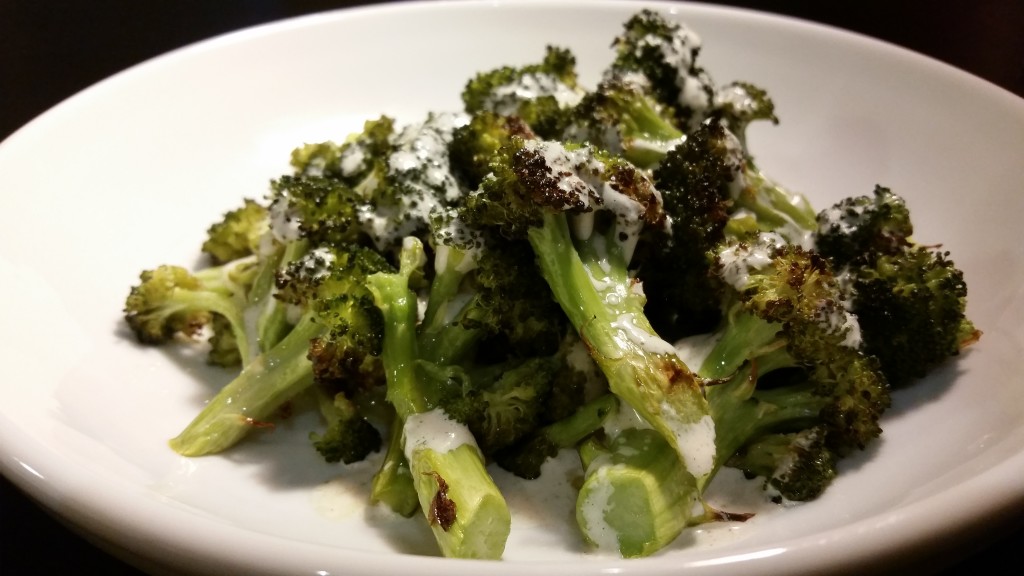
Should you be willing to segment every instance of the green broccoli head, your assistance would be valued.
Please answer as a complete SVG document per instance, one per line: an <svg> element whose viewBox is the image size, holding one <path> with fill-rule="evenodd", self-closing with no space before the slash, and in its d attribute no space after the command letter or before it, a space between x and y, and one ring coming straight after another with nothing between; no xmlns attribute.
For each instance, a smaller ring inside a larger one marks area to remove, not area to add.
<svg viewBox="0 0 1024 576"><path fill-rule="evenodd" d="M814 500L824 492L836 476L837 459L828 447L825 439L826 435L821 427L813 427L797 432L768 434L746 446L727 461L729 466L741 469L750 476L764 477L766 488L774 489L781 497L789 501L798 502Z"/></svg>
<svg viewBox="0 0 1024 576"><path fill-rule="evenodd" d="M735 421L738 411L756 409L756 419L739 418L747 428L734 431L732 424L721 424L733 435L729 444L734 449L764 433L759 426L777 427L783 424L805 428L809 421L824 427L829 449L840 457L862 448L882 432L878 421L890 404L889 385L876 359L863 353L858 319L846 308L845 295L824 257L787 243L775 234L763 233L742 241L730 241L717 253L715 270L726 289L724 322L718 329L718 340L699 371L706 378L729 379L728 394L709 392L709 402L726 414L719 422ZM783 368L796 369L800 376L795 385L758 388L757 383ZM747 407L748 398L761 405Z"/></svg>
<svg viewBox="0 0 1024 576"><path fill-rule="evenodd" d="M235 260L258 254L262 240L269 228L269 213L266 207L252 199L245 199L243 206L227 212L221 220L211 225L207 232L207 238L203 243L201 248L204 253L209 255L214 265L220 265Z"/></svg>
<svg viewBox="0 0 1024 576"><path fill-rule="evenodd" d="M393 150L393 139L396 133L395 120L386 115L364 122L362 131L351 135L344 143L326 142L304 145L292 151L291 163L297 176L326 177L339 180L361 193L368 193L387 172L387 160Z"/></svg>
<svg viewBox="0 0 1024 576"><path fill-rule="evenodd" d="M616 56L605 76L618 76L639 73L649 81L652 93L661 104L674 111L675 124L682 127L684 132L688 132L700 124L714 105L714 85L707 73L696 61L702 44L699 36L683 24L669 20L663 14L644 8L624 23L623 29L613 42Z"/></svg>
<svg viewBox="0 0 1024 576"><path fill-rule="evenodd" d="M722 123L713 122L704 124L681 144L672 149L653 173L655 185L662 195L664 209L670 219L669 231L655 230L644 239L642 263L637 272L646 293L648 315L658 333L671 340L712 329L719 319L721 294L711 275L711 259L707 256L725 237L733 204L731 191L743 166L743 158L727 141Z"/></svg>
<svg viewBox="0 0 1024 576"><path fill-rule="evenodd" d="M521 66L504 66L479 73L468 81L462 93L465 111L472 116L482 111L488 111L504 116L515 116L521 118L535 132L543 138L556 138L563 130L566 120L566 111L577 103L584 90L578 86L575 56L567 49L548 45L542 61Z"/></svg>
<svg viewBox="0 0 1024 576"><path fill-rule="evenodd" d="M342 462L348 464L364 460L371 453L378 451L382 444L382 437L379 431L365 418L359 413L354 403L345 395L340 393L333 396L318 389L320 410L328 425L322 433L311 432L310 438L315 448L327 463Z"/></svg>
<svg viewBox="0 0 1024 576"><path fill-rule="evenodd" d="M492 158L491 171L478 190L466 197L465 218L473 226L497 228L507 238L525 238L529 229L541 226L545 214L573 216L576 235L589 235L593 230L612 239L630 257L645 226L666 226L666 216L662 208L661 197L647 174L623 158L588 145L521 138L515 137Z"/></svg>
<svg viewBox="0 0 1024 576"><path fill-rule="evenodd" d="M748 82L737 81L719 87L715 93L715 109L717 114L728 127L731 132L736 135L746 150L746 134L749 124L755 121L767 121L777 125L779 120L775 112L775 105L765 89Z"/></svg>
<svg viewBox="0 0 1024 576"><path fill-rule="evenodd" d="M897 252L909 245L913 229L909 210L903 198L884 186L876 186L872 195L847 198L820 212L817 216L818 228L816 232L815 246L818 251L831 260L837 269L848 264L855 259Z"/></svg>
<svg viewBox="0 0 1024 576"><path fill-rule="evenodd" d="M519 116L504 116L487 110L483 110L471 116L469 122L455 129L449 148L449 155L453 171L467 189L474 191L491 171L490 165L491 159L502 147L508 145L511 137L530 138L536 137L531 128Z"/></svg>
<svg viewBox="0 0 1024 576"><path fill-rule="evenodd" d="M126 321L141 342L149 344L162 344L179 334L195 338L212 320L212 313L209 306L202 305L204 296L212 300L224 298L224 294L207 292L197 277L185 268L179 266L166 265L141 272L139 283L132 287L125 303L124 312Z"/></svg>
<svg viewBox="0 0 1024 576"><path fill-rule="evenodd" d="M460 320L464 327L484 330L487 347L499 347L511 355L524 357L552 355L558 350L569 323L548 290L538 290L538 286L544 287L544 281L538 270L531 250L525 241L513 241L490 235L471 281L476 303Z"/></svg>
<svg viewBox="0 0 1024 576"><path fill-rule="evenodd" d="M351 187L340 180L323 176L297 176L285 175L271 182L271 201L269 210L271 215L271 228L276 238L283 243L304 239L312 245L358 242L364 235L359 219L360 206L365 205L365 199Z"/></svg>
<svg viewBox="0 0 1024 576"><path fill-rule="evenodd" d="M682 140L683 134L675 125L670 112L666 111L665 107L648 95L646 82L640 76L628 77L609 77L599 83L595 90L587 93L571 111L569 124L563 132L562 138L570 142L591 143L612 153L620 155L641 168L652 168L658 164L669 150Z"/></svg>
<svg viewBox="0 0 1024 576"><path fill-rule="evenodd" d="M542 425L543 407L550 392L552 380L557 370L557 364L552 357L534 357L519 361L511 361L501 374L492 379L485 376L486 371L460 386L450 388L450 393L441 397L440 404L451 417L466 425L473 434L483 454L488 456L519 441Z"/></svg>
<svg viewBox="0 0 1024 576"><path fill-rule="evenodd" d="M366 286L366 279L370 274L394 270L381 254L372 249L353 244L339 245L324 245L313 249L304 256L288 264L278 275L276 297L285 303L313 315L324 330L324 338L332 345L313 351L315 359L318 354L327 354L336 361L341 353L335 347L371 355L379 355L384 325L380 310L375 306L372 295Z"/></svg>
<svg viewBox="0 0 1024 576"><path fill-rule="evenodd" d="M874 258L872 262L859 264L855 261L851 267L854 309L859 321L866 352L878 358L892 386L902 387L916 381L978 339L981 334L966 315L967 287L962 272L949 257L948 252L924 246L915 246Z"/></svg>

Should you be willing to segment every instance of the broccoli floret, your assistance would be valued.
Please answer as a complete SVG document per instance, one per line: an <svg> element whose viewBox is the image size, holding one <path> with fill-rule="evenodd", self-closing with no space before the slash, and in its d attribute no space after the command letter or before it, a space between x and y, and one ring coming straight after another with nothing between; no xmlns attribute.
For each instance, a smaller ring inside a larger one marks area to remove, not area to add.
<svg viewBox="0 0 1024 576"><path fill-rule="evenodd" d="M700 385L669 344L656 335L644 313L644 294L628 269L635 245L645 226L665 226L665 219L658 192L644 172L622 159L587 146L563 145L554 141L513 139L511 144L495 155L491 175L467 199L466 219L478 227L494 226L512 238L527 238L551 292L607 377L611 390L645 417L680 453L688 442L683 436L693 433L693 445L703 446L711 439L702 436L702 422L710 422ZM687 464L698 477L710 470L712 453L686 449Z"/></svg>
<svg viewBox="0 0 1024 576"><path fill-rule="evenodd" d="M460 180L467 190L475 190L490 171L490 161L492 156L514 136L525 138L536 137L531 128L519 116L505 116L486 110L482 110L472 115L467 123L455 129L449 148L449 156L453 172Z"/></svg>
<svg viewBox="0 0 1024 576"><path fill-rule="evenodd" d="M752 121L767 121L777 125L779 120L775 113L774 103L765 89L748 82L737 81L716 88L714 99L714 106L715 112L736 136L744 149L748 151L746 135L747 128Z"/></svg>
<svg viewBox="0 0 1024 576"><path fill-rule="evenodd" d="M364 122L362 131L352 135L342 144L329 141L301 146L292 151L291 163L297 176L327 177L338 180L364 194L369 193L386 174L388 169L387 161L394 148L392 141L396 132L395 120L387 115Z"/></svg>
<svg viewBox="0 0 1024 576"><path fill-rule="evenodd" d="M782 499L794 502L802 502L816 499L825 491L837 474L837 459L827 445L825 432L819 427L812 427L797 432L762 435L757 440L745 446L728 460L727 465L742 470L750 477L760 477L764 479L766 489L774 489Z"/></svg>
<svg viewBox="0 0 1024 576"><path fill-rule="evenodd" d="M366 203L364 197L342 181L324 176L305 176L285 175L271 182L270 208L274 232L283 244L303 239L312 245L361 242L363 231L359 222L359 208Z"/></svg>
<svg viewBox="0 0 1024 576"><path fill-rule="evenodd" d="M908 208L904 199L885 186L876 186L872 195L859 196L847 198L818 213L815 246L818 252L831 260L834 268L840 269L856 259L872 258L878 255L898 253L912 243L913 226Z"/></svg>
<svg viewBox="0 0 1024 576"><path fill-rule="evenodd" d="M380 450L382 438L377 428L358 412L356 405L344 393L332 394L325 391L322 386L313 387L321 413L328 425L321 435L315 432L309 434L315 448L327 462L343 462L347 464L364 460L370 453Z"/></svg>
<svg viewBox="0 0 1024 576"><path fill-rule="evenodd" d="M719 321L721 296L711 273L712 260L707 256L725 237L733 206L732 190L742 168L742 161L729 142L723 126L718 122L706 124L669 152L653 173L654 182L662 195L665 211L671 217L669 230L652 230L642 239L640 263L637 274L642 279L647 299L647 312L657 333L670 340L711 330Z"/></svg>
<svg viewBox="0 0 1024 576"><path fill-rule="evenodd" d="M716 383L707 387L708 401L716 422L716 443L722 463L745 445L768 433L793 432L816 426L823 427L827 448L840 458L865 447L881 433L879 419L890 403L888 383L876 359L862 352L858 321L845 307L845 296L825 259L811 251L784 242L776 234L762 233L745 240L724 242L716 255L715 271L725 287L723 323L716 331L717 341L698 371L700 375ZM768 387L763 383L782 373L791 377Z"/></svg>
<svg viewBox="0 0 1024 576"><path fill-rule="evenodd" d="M625 22L621 33L612 41L616 56L606 73L606 77L623 76L638 74L646 78L656 100L674 112L675 124L687 132L696 128L713 108L715 91L713 83L706 71L698 65L696 60L702 45L700 37L691 29L680 23L670 21L663 15L653 10L645 9L638 12Z"/></svg>
<svg viewBox="0 0 1024 576"><path fill-rule="evenodd" d="M585 94L581 100L571 111L569 123L560 138L570 142L589 143L621 156L641 168L652 168L658 164L668 151L682 141L683 135L663 106L648 96L647 87L639 76L606 78L592 91Z"/></svg>
<svg viewBox="0 0 1024 576"><path fill-rule="evenodd" d="M383 335L383 319L364 283L369 274L392 269L383 256L368 248L350 244L341 246L319 246L288 265L279 276L276 297L299 310L301 315L294 327L281 341L243 366L241 373L223 388L170 444L180 454L193 456L220 452L240 441L253 427L271 416L278 408L314 383L316 375L310 356L312 339L323 338L344 349L347 357L362 358L379 354Z"/></svg>
<svg viewBox="0 0 1024 576"><path fill-rule="evenodd" d="M237 208L226 213L222 220L211 225L207 232L207 238L202 245L201 250L209 255L214 265L220 265L249 256L257 255L264 237L269 228L269 212L265 206L252 199L245 199L242 207Z"/></svg>
<svg viewBox="0 0 1024 576"><path fill-rule="evenodd" d="M497 378L475 377L472 373L464 381L464 386L450 390L439 402L449 416L468 426L485 457L490 457L497 451L514 444L540 427L552 382L558 369L557 360L553 357L534 357L521 361L512 361L508 367L502 367L501 373Z"/></svg>
<svg viewBox="0 0 1024 576"><path fill-rule="evenodd" d="M465 112L471 115L486 111L503 116L515 116L522 119L536 133L542 137L554 138L560 135L567 121L567 110L578 102L584 91L578 84L575 56L567 49L548 45L542 61L521 66L503 66L477 74L467 82L462 94Z"/></svg>
<svg viewBox="0 0 1024 576"><path fill-rule="evenodd" d="M612 394L604 394L589 402L577 407L575 411L566 417L536 429L513 444L496 451L493 455L495 462L504 469L524 479L535 479L540 477L543 465L548 459L556 457L561 450L574 448L591 435L597 433L602 427L609 416L618 410L618 399Z"/></svg>
<svg viewBox="0 0 1024 576"><path fill-rule="evenodd" d="M869 264L851 266L853 300L852 308L859 321L866 352L878 358L887 377L893 387L904 387L917 381L979 339L981 334L966 314L967 285L960 270L945 251L918 245L891 254L879 256Z"/></svg>
<svg viewBox="0 0 1024 576"><path fill-rule="evenodd" d="M132 287L126 299L123 311L126 322L141 343L160 346L179 335L189 338L196 338L208 330L212 331L213 344L209 358L211 363L228 366L250 358L251 351L244 318L245 295L254 275L255 261L251 256L223 265L204 269L193 273L180 266L164 265L141 273L139 283Z"/></svg>
<svg viewBox="0 0 1024 576"><path fill-rule="evenodd" d="M911 238L914 229L909 209L904 199L889 188L876 186L872 195L847 198L820 212L816 246L840 273L849 293L849 307L859 320L865 351L878 358L892 387L904 387L918 380L980 338L981 333L966 315L967 286L962 272L941 248L919 244Z"/></svg>

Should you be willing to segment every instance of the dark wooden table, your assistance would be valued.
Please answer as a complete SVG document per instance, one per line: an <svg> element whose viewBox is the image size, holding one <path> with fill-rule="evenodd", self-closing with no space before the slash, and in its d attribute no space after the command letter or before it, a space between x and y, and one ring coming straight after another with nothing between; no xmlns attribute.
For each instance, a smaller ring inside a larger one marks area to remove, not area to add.
<svg viewBox="0 0 1024 576"><path fill-rule="evenodd" d="M368 2L317 0L149 0L104 0L74 1L0 0L0 140L65 98L107 76L163 52L231 30L292 16ZM952 64L1024 97L1024 1L1018 0L935 1L865 0L854 3L784 0L721 2L822 22L892 42ZM0 540L0 576L55 575L92 572L106 576L137 575L141 573L91 546L47 515L6 480L0 476L0 522L5 534ZM986 574L1015 574L1024 545L1024 529L1009 530L941 573L947 575L974 573L983 566ZM1024 524L1024 510L1013 513Z"/></svg>

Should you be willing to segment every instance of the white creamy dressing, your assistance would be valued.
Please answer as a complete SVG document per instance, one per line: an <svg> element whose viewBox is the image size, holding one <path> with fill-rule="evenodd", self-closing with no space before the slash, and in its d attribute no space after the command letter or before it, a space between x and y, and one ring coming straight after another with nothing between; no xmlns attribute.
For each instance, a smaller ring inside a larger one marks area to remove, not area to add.
<svg viewBox="0 0 1024 576"><path fill-rule="evenodd" d="M602 207L616 216L616 230L622 233L615 235L626 261L631 259L644 224L641 218L645 210L643 205L621 192L603 178L606 168L604 164L592 156L592 150L587 147L569 151L560 142L531 140L525 143L524 148L532 152L541 154L553 174L558 176L559 188L576 196L585 212L573 214L569 220L576 238L587 241L593 233L593 211ZM653 194L661 201L661 194L654 186L650 185Z"/></svg>
<svg viewBox="0 0 1024 576"><path fill-rule="evenodd" d="M861 331L857 317L851 311L844 307L839 307L834 306L823 308L820 312L818 318L819 322L823 325L830 334L844 334L844 339L841 343L841 345L855 349L859 349L863 343Z"/></svg>
<svg viewBox="0 0 1024 576"><path fill-rule="evenodd" d="M819 233L825 234L834 230L844 235L852 234L865 222L868 205L860 204L851 204L849 205L833 205L819 212L817 217Z"/></svg>
<svg viewBox="0 0 1024 576"><path fill-rule="evenodd" d="M611 324L617 331L616 339L620 341L620 347L636 346L648 353L669 355L675 354L675 349L672 345L651 331L639 325L636 313L625 313L619 315Z"/></svg>
<svg viewBox="0 0 1024 576"><path fill-rule="evenodd" d="M648 35L637 44L639 51L648 45L658 48L664 63L675 68L678 72L676 83L680 90L679 105L694 111L697 122L703 117L701 113L709 109L712 104L713 83L706 73L694 66L696 56L702 44L700 37L692 30L681 24L669 40L653 34Z"/></svg>
<svg viewBox="0 0 1024 576"><path fill-rule="evenodd" d="M453 131L469 119L462 113L432 113L421 123L408 125L399 131L393 138L395 149L388 159L388 177L406 189L398 196L396 205L361 206L357 213L357 217L364 229L374 240L378 248L387 246L425 226L432 212L458 199L463 193L450 169L447 144L451 141Z"/></svg>
<svg viewBox="0 0 1024 576"><path fill-rule="evenodd" d="M720 251L717 256L721 267L721 276L724 281L740 292L744 291L749 283L751 272L760 271L772 265L772 252L786 241L778 234L771 232L761 232L755 242L734 244Z"/></svg>
<svg viewBox="0 0 1024 576"><path fill-rule="evenodd" d="M411 460L415 452L425 449L440 453L446 453L465 445L470 445L478 449L475 439L466 426L449 417L442 408L436 408L425 412L411 415L406 420L403 427L404 443L404 452L407 458Z"/></svg>
<svg viewBox="0 0 1024 576"><path fill-rule="evenodd" d="M661 411L668 416L665 420L669 425L675 438L676 447L682 458L684 466L695 478L704 478L714 470L716 450L715 439L716 441L715 423L710 415L705 415L696 422L684 422L670 404L662 401Z"/></svg>
<svg viewBox="0 0 1024 576"><path fill-rule="evenodd" d="M579 516L583 524L582 528L592 543L598 550L608 552L617 552L619 548L617 533L608 523L606 519L607 515L613 511L610 501L614 492L611 483L604 479L611 471L625 466L621 464L606 465L598 466L592 474L593 481L589 486L586 494L588 498L580 503ZM596 459L592 466L598 465Z"/></svg>
<svg viewBox="0 0 1024 576"><path fill-rule="evenodd" d="M730 107L737 111L741 115L748 114L754 110L755 106L755 101L751 96L748 90L743 85L734 83L717 88L714 95L715 108Z"/></svg>
<svg viewBox="0 0 1024 576"><path fill-rule="evenodd" d="M761 232L755 242L730 245L718 253L718 260L721 268L720 277L738 291L742 292L750 283L750 274L772 266L772 254L775 249L788 241L775 232ZM835 306L828 303L821 303L816 318L829 334L845 334L841 345L853 348L860 348L862 344L862 335L856 315L844 306Z"/></svg>
<svg viewBox="0 0 1024 576"><path fill-rule="evenodd" d="M291 204L290 199L285 195L279 195L271 202L268 210L269 214L269 227L274 239L283 244L298 240L301 236L299 228L301 223L298 215Z"/></svg>
<svg viewBox="0 0 1024 576"><path fill-rule="evenodd" d="M674 345L677 355L692 371L696 371L701 366L716 344L721 335L714 332L690 336L682 339L674 343Z"/></svg>
<svg viewBox="0 0 1024 576"><path fill-rule="evenodd" d="M361 143L357 141L353 141L352 143L342 149L341 154L338 159L338 167L341 168L341 175L347 177L352 177L366 169L366 151Z"/></svg>
<svg viewBox="0 0 1024 576"><path fill-rule="evenodd" d="M552 74L531 73L524 74L514 82L495 88L483 105L484 108L503 116L518 115L520 103L546 96L552 96L561 107L566 108L574 106L579 102L582 97L581 91L573 88Z"/></svg>
<svg viewBox="0 0 1024 576"><path fill-rule="evenodd" d="M633 428L640 429L651 429L650 424L634 408L624 401L620 401L618 410L613 414L609 414L606 418L602 426L604 431L608 436L613 437L617 436L627 429Z"/></svg>

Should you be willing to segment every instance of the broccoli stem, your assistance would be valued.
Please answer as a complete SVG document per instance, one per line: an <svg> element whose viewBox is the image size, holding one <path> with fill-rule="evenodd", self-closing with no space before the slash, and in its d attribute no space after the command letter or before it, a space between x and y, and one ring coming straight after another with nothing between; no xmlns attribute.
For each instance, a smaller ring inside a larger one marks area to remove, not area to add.
<svg viewBox="0 0 1024 576"><path fill-rule="evenodd" d="M305 314L292 331L275 346L246 364L240 374L223 388L188 425L181 433L169 442L172 449L185 456L197 456L218 453L236 444L254 428L264 423L281 405L312 385L312 366L307 357L310 339L322 334L323 328L311 314Z"/></svg>
<svg viewBox="0 0 1024 576"><path fill-rule="evenodd" d="M258 352L266 352L278 343L292 327L287 318L286 308L273 296L277 272L284 265L300 257L308 251L308 242L304 240L297 240L278 247L262 261L253 284L248 295L248 308L246 314L246 324L248 333L255 335L255 342L250 340L250 347L258 348Z"/></svg>
<svg viewBox="0 0 1024 576"><path fill-rule="evenodd" d="M604 394L586 403L568 417L543 427L540 431L549 442L561 449L572 448L601 427L610 414L614 413L618 408L618 398L612 394Z"/></svg>
<svg viewBox="0 0 1024 576"><path fill-rule="evenodd" d="M420 505L408 462L403 451L403 430L397 421L393 421L389 435L389 444L380 468L372 480L370 500L374 504L384 504L396 513L408 518L415 514Z"/></svg>
<svg viewBox="0 0 1024 576"><path fill-rule="evenodd" d="M619 409L619 400L614 394L606 393L581 406L577 410L567 417L542 427L522 441L510 447L498 451L494 456L496 463L503 468L522 478L530 480L540 477L543 464L550 458L556 457L561 450L574 448L581 442L601 428L607 418Z"/></svg>
<svg viewBox="0 0 1024 576"><path fill-rule="evenodd" d="M740 191L735 200L737 209L745 209L755 214L759 227L763 230L776 230L789 241L802 245L805 237L817 231L817 214L803 195L796 194L781 187L748 163L743 175L748 185Z"/></svg>
<svg viewBox="0 0 1024 576"><path fill-rule="evenodd" d="M625 250L615 237L609 238L592 233L589 239L575 247L566 214L546 212L541 226L529 228L528 238L538 258L539 266L555 297L588 347L594 360L606 376L612 392L635 410L662 435L677 452L688 469L701 486L714 467L714 427L699 383L670 344L657 337L643 311L644 296L636 290L627 270Z"/></svg>
<svg viewBox="0 0 1024 576"><path fill-rule="evenodd" d="M402 426L404 450L420 505L443 555L447 557L499 559L502 555L511 526L511 517L505 500L485 468L483 456L466 427L446 417L441 409L434 407L429 398L432 393L417 376L418 349L416 332L417 300L408 283L409 276L422 260L422 245L416 240L407 241L402 251L400 273L375 273L368 277L367 284L385 320L382 357L387 377L387 398L397 411L396 425ZM449 442L437 441L438 433Z"/></svg>
<svg viewBox="0 0 1024 576"><path fill-rule="evenodd" d="M475 294L471 293L464 295L461 287L464 279L477 267L473 253L455 247L439 244L436 249L435 266L435 275L431 282L426 309L418 330L419 357L440 365L460 364L471 354L482 335L482 329L468 328L455 320L463 316L467 310L472 309Z"/></svg>
<svg viewBox="0 0 1024 576"><path fill-rule="evenodd" d="M759 350L772 347L774 343L783 343L778 336L780 325L768 322L751 313L745 312L740 305L730 310L724 321L724 326L720 328L721 336L716 342L698 369L698 374L707 379L719 379L731 377L742 365L748 359L758 355Z"/></svg>
<svg viewBox="0 0 1024 576"><path fill-rule="evenodd" d="M747 443L778 428L797 429L818 421L820 411L827 405L827 398L815 392L812 384L803 383L758 390L757 383L759 377L775 370L796 365L787 352L781 348L746 363L733 373L730 379L717 385L708 386L707 393L710 410L716 424L716 442L717 448L716 471L734 454Z"/></svg>
<svg viewBox="0 0 1024 576"><path fill-rule="evenodd" d="M672 542L688 524L702 517L699 513L696 518L693 512L701 510L700 492L692 476L683 465L671 445L655 430L629 428L614 436L606 448L594 440L587 440L579 451L587 473L579 492L576 509L578 524L588 542L600 549L617 550L624 558L647 557Z"/></svg>

